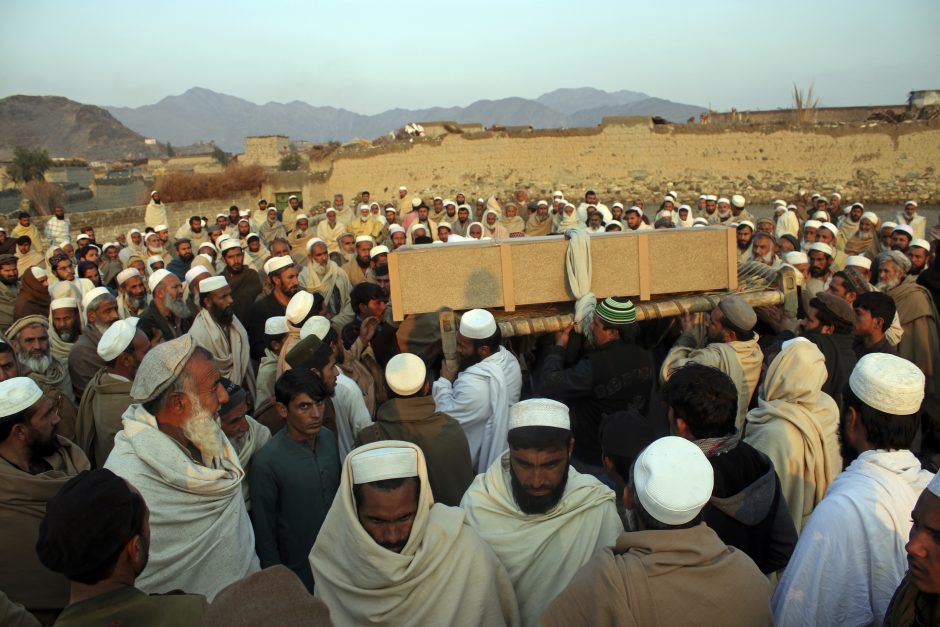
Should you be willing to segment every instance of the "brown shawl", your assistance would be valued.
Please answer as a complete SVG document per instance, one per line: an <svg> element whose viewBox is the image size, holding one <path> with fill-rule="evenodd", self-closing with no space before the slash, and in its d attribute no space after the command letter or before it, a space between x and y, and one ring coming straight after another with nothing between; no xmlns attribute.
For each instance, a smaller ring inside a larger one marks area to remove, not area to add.
<svg viewBox="0 0 940 627"><path fill-rule="evenodd" d="M25 272L20 281L20 288L14 310L14 320L30 315L48 316L51 299L48 289L30 272Z"/></svg>
<svg viewBox="0 0 940 627"><path fill-rule="evenodd" d="M12 601L23 604L30 610L53 610L62 608L68 603L69 585L65 577L47 570L39 561L35 550L39 525L45 513L47 503L67 481L82 471L90 468L88 460L78 446L60 436L58 440L61 447L59 451L44 459L52 466L52 470L32 475L0 458L0 530L0 561L4 566L0 571L0 587Z"/></svg>
<svg viewBox="0 0 940 627"><path fill-rule="evenodd" d="M533 213L529 218L526 224L525 229L526 236L546 236L552 234L552 226L553 222L550 216L546 216L544 220L540 220L537 213Z"/></svg>

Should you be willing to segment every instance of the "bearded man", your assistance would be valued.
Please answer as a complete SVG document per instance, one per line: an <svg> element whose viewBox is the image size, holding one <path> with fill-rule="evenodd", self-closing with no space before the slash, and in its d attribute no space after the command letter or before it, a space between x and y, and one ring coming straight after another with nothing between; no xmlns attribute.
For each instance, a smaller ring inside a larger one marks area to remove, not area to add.
<svg viewBox="0 0 940 627"><path fill-rule="evenodd" d="M105 287L98 287L85 294L82 301L86 323L68 358L68 367L74 391L74 397L80 399L88 383L105 364L97 353L97 346L102 334L118 319L117 301Z"/></svg>
<svg viewBox="0 0 940 627"><path fill-rule="evenodd" d="M334 326L340 330L354 318L354 314L351 304L351 293L352 287L347 274L335 262L330 259L327 244L319 238L312 238L307 245L309 263L299 274L299 285L307 291L320 293L326 302L327 314Z"/></svg>
<svg viewBox="0 0 940 627"><path fill-rule="evenodd" d="M598 550L613 545L624 529L616 509L614 492L592 476L579 473L571 465L571 454L574 446L567 407L556 401L535 398L517 403L511 409L508 430L509 450L496 459L483 475L478 475L463 497L460 507L467 512L467 522L491 547L509 574L519 602L522 625L535 627L545 606L566 587L574 574Z"/></svg>
<svg viewBox="0 0 940 627"><path fill-rule="evenodd" d="M879 278L878 289L892 298L896 304L897 312L903 331L903 335L897 347L899 356L911 361L919 367L926 377L926 385L925 389L928 405L937 402L937 395L940 391L940 316L928 290L916 282L914 277L908 276L911 265L909 258L899 251L888 251L878 255Z"/></svg>
<svg viewBox="0 0 940 627"><path fill-rule="evenodd" d="M28 377L36 382L43 391L44 395L53 402L55 410L60 417L59 433L65 438L74 441L76 432L76 404L73 396L74 392L66 364L55 359L51 354L48 330L48 320L42 316L27 316L17 321L8 331L8 337L15 352L18 365L18 376Z"/></svg>
<svg viewBox="0 0 940 627"><path fill-rule="evenodd" d="M220 245L221 254L226 266L222 274L231 290L233 301L234 313L242 325L249 321L249 309L262 292L262 281L257 271L252 268L246 267L244 263L244 253L238 240L230 239L225 241Z"/></svg>
<svg viewBox="0 0 940 627"><path fill-rule="evenodd" d="M752 252L751 260L772 267L779 265L780 261L776 254L777 242L773 235L759 231L753 234L750 244Z"/></svg>
<svg viewBox="0 0 940 627"><path fill-rule="evenodd" d="M833 263L835 252L830 245L820 242L815 242L809 246L808 255L810 263L809 269L810 279L807 281L805 298L810 298L825 290L825 287L834 271Z"/></svg>
<svg viewBox="0 0 940 627"><path fill-rule="evenodd" d="M337 212L335 208L331 207L326 210L325 215L327 217L318 224L316 233L317 237L325 243L330 253L339 252L339 248L338 239L347 231L345 225L337 220ZM309 254L309 240L307 249Z"/></svg>
<svg viewBox="0 0 940 627"><path fill-rule="evenodd" d="M19 292L18 285L19 281L17 267L17 258L10 254L0 254L0 329L7 329L14 321L14 312Z"/></svg>
<svg viewBox="0 0 940 627"><path fill-rule="evenodd" d="M161 330L162 337L166 340L177 338L185 332L185 328L190 324L193 315L193 311L186 299L182 283L176 276L163 268L152 273L147 281L152 295L152 301L141 313L140 317L150 321Z"/></svg>
<svg viewBox="0 0 940 627"><path fill-rule="evenodd" d="M844 251L847 256L864 255L872 259L881 249L877 231L879 220L877 214L870 212L861 213L861 209L854 209L840 224L840 233L845 235L846 231L844 227L854 213L859 213L857 228L849 235L845 239Z"/></svg>
<svg viewBox="0 0 940 627"><path fill-rule="evenodd" d="M122 319L139 316L147 305L147 293L143 278L136 268L130 267L118 273L116 280L118 288L118 296L117 300L119 315Z"/></svg>
<svg viewBox="0 0 940 627"><path fill-rule="evenodd" d="M360 235L355 238L355 257L352 263L347 263L342 266L343 271L347 274L351 286L355 287L366 278L366 273L370 267L370 252L374 245L374 239L368 235Z"/></svg>
<svg viewBox="0 0 940 627"><path fill-rule="evenodd" d="M358 219L354 219L348 226L348 231L357 237L365 235L370 237L374 240L378 238L382 233L384 225L378 220L373 217L371 210L368 204L361 204L358 209Z"/></svg>
<svg viewBox="0 0 940 627"><path fill-rule="evenodd" d="M183 589L212 599L224 587L259 570L259 562L254 550L255 540L240 487L245 475L236 453L218 426L218 408L228 400L211 353L197 346L189 334L151 348L142 361L130 390L133 403L122 416L123 428L115 437L114 447L104 466L136 487L151 509L150 522L151 535L150 560L135 583L138 588L151 594Z"/></svg>
<svg viewBox="0 0 940 627"><path fill-rule="evenodd" d="M244 497L247 509L251 511L251 503L248 482L248 476L251 470L251 463L253 456L271 439L271 433L268 428L247 414L247 394L245 389L223 377L220 382L228 397L228 401L221 405L219 411L219 426L238 456L239 461L246 474L246 479L242 483L242 493Z"/></svg>
<svg viewBox="0 0 940 627"><path fill-rule="evenodd" d="M103 333L97 349L98 355L107 366L98 372L89 383L81 400L78 413L76 442L85 452L94 467L102 468L113 447L114 437L122 428L121 417L132 402L130 395L131 385L143 358L151 345L145 333L137 328L138 318L131 318L116 321Z"/></svg>
<svg viewBox="0 0 940 627"><path fill-rule="evenodd" d="M181 281L185 279L185 274L190 268L195 256L192 246L191 240L184 238L176 240L174 245L177 255L167 264L166 269L176 275Z"/></svg>
<svg viewBox="0 0 940 627"><path fill-rule="evenodd" d="M77 299L70 297L52 299L50 304L49 325L48 329L50 344L50 350L53 357L63 365L67 367L69 355L81 331L80 319Z"/></svg>
<svg viewBox="0 0 940 627"><path fill-rule="evenodd" d="M155 232L151 232L145 236L146 252L148 259L148 265L150 265L150 257L159 257L163 262L165 267L172 259L172 257L166 249L159 234Z"/></svg>
<svg viewBox="0 0 940 627"><path fill-rule="evenodd" d="M264 266L264 271L272 285L272 289L268 294L252 303L249 310L247 329L250 343L250 349L251 359L260 360L264 357L267 340L265 333L265 325L267 320L273 317L285 315L287 305L300 288L298 280L298 270L291 257L272 257Z"/></svg>
<svg viewBox="0 0 940 627"><path fill-rule="evenodd" d="M0 456L4 460L0 465L0 528L4 529L0 541L0 561L5 565L0 571L0 587L13 602L22 604L33 613L57 612L68 603L68 584L65 578L48 570L38 560L35 549L40 524L48 502L70 478L89 468L89 462L79 447L57 434L59 419L52 401L45 396L33 380L25 377L14 377L0 382ZM50 624L52 616L44 616Z"/></svg>
<svg viewBox="0 0 940 627"><path fill-rule="evenodd" d="M201 309L188 333L196 344L204 348L213 354L215 363L221 375L246 388L252 400L255 398L255 376L251 367L247 332L235 315L234 301L231 288L223 276L205 278L199 283Z"/></svg>
<svg viewBox="0 0 940 627"><path fill-rule="evenodd" d="M308 559L316 586L314 594L331 608L331 619L341 625L388 624L415 627L427 625L519 625L519 615L511 582L492 550L465 521L465 511L433 502L423 453L417 445L392 439L358 447L345 458L339 488Z"/></svg>
<svg viewBox="0 0 940 627"><path fill-rule="evenodd" d="M153 190L150 195L150 201L145 211L145 226L156 229L157 226L168 223L168 219L166 207L161 201L159 191Z"/></svg>

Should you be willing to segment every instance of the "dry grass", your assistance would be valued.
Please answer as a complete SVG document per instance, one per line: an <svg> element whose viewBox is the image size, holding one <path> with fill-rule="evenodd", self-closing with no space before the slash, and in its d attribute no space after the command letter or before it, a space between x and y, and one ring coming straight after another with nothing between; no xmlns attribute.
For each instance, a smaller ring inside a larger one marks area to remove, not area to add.
<svg viewBox="0 0 940 627"><path fill-rule="evenodd" d="M241 166L237 164L231 164L220 174L172 173L158 178L155 188L160 190L162 200L168 202L177 202L231 197L243 192L259 192L265 177L264 169L260 166Z"/></svg>
<svg viewBox="0 0 940 627"><path fill-rule="evenodd" d="M23 185L21 189L22 196L30 201L32 207L37 214L42 216L51 215L53 206L65 204L66 196L64 189L56 184L47 182L43 180L31 180Z"/></svg>
<svg viewBox="0 0 940 627"><path fill-rule="evenodd" d="M801 126L814 121L818 104L818 97L815 96L812 83L805 92L794 84L793 89L793 100L794 120L795 124Z"/></svg>

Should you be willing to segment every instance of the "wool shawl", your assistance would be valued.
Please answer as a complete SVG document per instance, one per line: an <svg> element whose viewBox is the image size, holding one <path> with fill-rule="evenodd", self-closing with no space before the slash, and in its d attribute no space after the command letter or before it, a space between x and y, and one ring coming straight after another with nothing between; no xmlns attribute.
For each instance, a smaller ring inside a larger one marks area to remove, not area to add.
<svg viewBox="0 0 940 627"><path fill-rule="evenodd" d="M249 351L249 343L246 330L236 316L226 330L215 320L207 309L202 309L196 317L188 333L196 344L210 351L219 370L220 375L245 388L253 400L255 396L255 376L250 364Z"/></svg>

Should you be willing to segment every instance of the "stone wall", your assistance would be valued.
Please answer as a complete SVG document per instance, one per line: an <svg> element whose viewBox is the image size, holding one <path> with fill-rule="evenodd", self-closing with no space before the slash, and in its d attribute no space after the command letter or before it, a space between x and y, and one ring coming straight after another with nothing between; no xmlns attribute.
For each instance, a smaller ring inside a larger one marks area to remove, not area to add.
<svg viewBox="0 0 940 627"><path fill-rule="evenodd" d="M266 167L277 167L281 159L289 150L289 137L281 135L270 135L268 136L251 136L245 138L245 150L243 155L239 156L239 162L244 165L260 165Z"/></svg>
<svg viewBox="0 0 940 627"><path fill-rule="evenodd" d="M807 121L811 123L826 124L838 123L859 124L864 123L872 115L876 113L884 113L896 115L901 115L909 109L906 104L898 105L818 108L806 113ZM788 109L777 109L779 110L753 111L711 112L707 116L708 124L794 124L796 114L794 110Z"/></svg>

